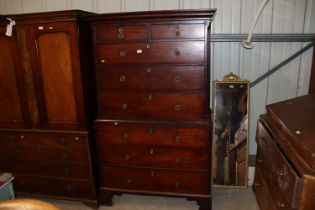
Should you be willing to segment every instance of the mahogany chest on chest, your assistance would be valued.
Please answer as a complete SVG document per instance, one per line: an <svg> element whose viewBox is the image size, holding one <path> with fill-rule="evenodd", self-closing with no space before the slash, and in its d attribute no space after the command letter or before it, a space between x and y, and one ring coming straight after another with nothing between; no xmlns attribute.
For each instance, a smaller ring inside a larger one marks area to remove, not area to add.
<svg viewBox="0 0 315 210"><path fill-rule="evenodd" d="M315 133L315 124L314 120L315 116L315 97L309 95L266 106L267 108L267 114L261 116L258 122L257 129L256 140L258 145L255 178L253 188L259 205L262 210L283 209L289 209L310 210L315 209L315 203L314 199L315 193L315 143L314 139Z"/></svg>
<svg viewBox="0 0 315 210"><path fill-rule="evenodd" d="M200 209L211 209L210 166L211 127L209 106L210 62L210 22L216 10L183 10L181 11L163 11L108 14L93 16L89 18L92 26L94 47L95 69L97 80L98 113L95 128L98 159L100 168L100 198L103 203L110 202L113 194L130 193L185 197L196 200L200 205Z"/></svg>

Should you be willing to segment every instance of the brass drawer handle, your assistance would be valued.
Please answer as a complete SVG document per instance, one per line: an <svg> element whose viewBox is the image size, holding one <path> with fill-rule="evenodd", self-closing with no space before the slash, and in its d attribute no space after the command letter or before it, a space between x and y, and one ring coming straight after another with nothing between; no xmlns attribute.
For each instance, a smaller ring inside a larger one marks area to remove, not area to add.
<svg viewBox="0 0 315 210"><path fill-rule="evenodd" d="M62 152L61 155L61 159L64 160L68 159L68 153L64 152Z"/></svg>
<svg viewBox="0 0 315 210"><path fill-rule="evenodd" d="M181 82L182 78L178 75L177 74L174 78L174 82L178 83Z"/></svg>
<svg viewBox="0 0 315 210"><path fill-rule="evenodd" d="M180 111L181 107L181 105L177 104L174 106L174 111Z"/></svg>
<svg viewBox="0 0 315 210"><path fill-rule="evenodd" d="M125 160L127 160L127 161L131 159L131 156L128 154L125 155Z"/></svg>
<svg viewBox="0 0 315 210"><path fill-rule="evenodd" d="M119 79L120 82L125 82L126 80L126 76L122 75L121 75Z"/></svg>
<svg viewBox="0 0 315 210"><path fill-rule="evenodd" d="M276 170L277 175L280 176L284 176L284 171Z"/></svg>
<svg viewBox="0 0 315 210"><path fill-rule="evenodd" d="M150 175L151 177L155 176L155 172L154 171L150 171Z"/></svg>
<svg viewBox="0 0 315 210"><path fill-rule="evenodd" d="M260 183L256 182L254 182L254 186L259 187L260 185Z"/></svg>
<svg viewBox="0 0 315 210"><path fill-rule="evenodd" d="M24 139L24 137L26 136L22 135L21 134L20 139Z"/></svg>
<svg viewBox="0 0 315 210"><path fill-rule="evenodd" d="M177 164L181 163L181 158L180 157L176 157L175 161Z"/></svg>
<svg viewBox="0 0 315 210"><path fill-rule="evenodd" d="M118 30L118 34L117 35L118 39L124 39L124 34L123 27L119 27Z"/></svg>
<svg viewBox="0 0 315 210"><path fill-rule="evenodd" d="M149 101L151 101L153 99L153 95L152 94L148 94L147 99Z"/></svg>
<svg viewBox="0 0 315 210"><path fill-rule="evenodd" d="M152 135L154 131L154 129L153 128L149 128L148 130L148 134Z"/></svg>
<svg viewBox="0 0 315 210"><path fill-rule="evenodd" d="M175 143L180 143L180 141L181 137L179 136L175 136Z"/></svg>
<svg viewBox="0 0 315 210"><path fill-rule="evenodd" d="M175 188L178 188L176 189L180 188L180 183L178 182L175 183Z"/></svg>
<svg viewBox="0 0 315 210"><path fill-rule="evenodd" d="M283 202L278 202L277 200L277 206L282 208L286 206L285 205Z"/></svg>
<svg viewBox="0 0 315 210"><path fill-rule="evenodd" d="M156 154L155 153L155 150L152 148L149 149L149 154L152 155Z"/></svg>
<svg viewBox="0 0 315 210"><path fill-rule="evenodd" d="M79 141L80 139L80 137L75 137L75 141Z"/></svg>
<svg viewBox="0 0 315 210"><path fill-rule="evenodd" d="M100 62L102 63L106 63L105 59L101 59Z"/></svg>
<svg viewBox="0 0 315 210"><path fill-rule="evenodd" d="M122 59L123 58L127 56L127 52L125 50L121 50L119 53L119 55Z"/></svg>
<svg viewBox="0 0 315 210"><path fill-rule="evenodd" d="M121 108L125 110L126 109L128 108L128 105L125 103L124 102L121 106Z"/></svg>
<svg viewBox="0 0 315 210"><path fill-rule="evenodd" d="M129 186L130 185L132 181L131 179L127 179L126 182Z"/></svg>
<svg viewBox="0 0 315 210"><path fill-rule="evenodd" d="M175 56L178 57L179 57L181 53L180 52L178 49L175 49L174 52Z"/></svg>
<svg viewBox="0 0 315 210"><path fill-rule="evenodd" d="M124 133L123 135L123 139L128 139L129 136L128 133Z"/></svg>

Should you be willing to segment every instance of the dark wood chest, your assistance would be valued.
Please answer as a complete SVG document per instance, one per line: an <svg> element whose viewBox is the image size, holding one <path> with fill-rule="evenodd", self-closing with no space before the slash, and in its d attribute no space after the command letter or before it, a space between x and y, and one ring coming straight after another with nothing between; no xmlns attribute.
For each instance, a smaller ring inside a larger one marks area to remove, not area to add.
<svg viewBox="0 0 315 210"><path fill-rule="evenodd" d="M93 71L89 72L88 66L92 65L92 52L89 48L89 27L81 18L89 13L79 11L56 12L14 15L9 15L16 23L13 28L11 37L5 35L7 23L6 16L0 16L0 48L2 52L0 58L0 145L0 171L6 171L14 173L15 177L14 186L17 194L23 194L75 200L82 200L95 207L97 205L92 161L94 153L92 148L93 140L90 130L94 116L95 92L93 76Z"/></svg>
<svg viewBox="0 0 315 210"><path fill-rule="evenodd" d="M255 177L253 189L260 207L262 210L277 209L291 209L308 210L315 209L315 203L314 199L315 193L315 143L314 139L315 131L315 125L314 121L315 115L315 97L309 95L270 105L267 106L267 114L261 116L258 122L257 129L256 140L258 145Z"/></svg>
<svg viewBox="0 0 315 210"><path fill-rule="evenodd" d="M90 17L93 32L95 69L97 80L98 113L95 127L97 150L100 169L100 197L102 202L109 202L114 194L129 193L185 197L197 200L200 205L200 209L211 209L210 171L211 157L211 125L209 105L210 63L210 22L216 10L184 10L182 11L165 11L107 14Z"/></svg>

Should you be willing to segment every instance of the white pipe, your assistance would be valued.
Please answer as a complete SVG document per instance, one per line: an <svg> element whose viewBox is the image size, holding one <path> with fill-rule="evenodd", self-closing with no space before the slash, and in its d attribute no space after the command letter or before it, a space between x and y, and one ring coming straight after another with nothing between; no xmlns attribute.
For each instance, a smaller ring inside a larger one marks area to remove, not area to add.
<svg viewBox="0 0 315 210"><path fill-rule="evenodd" d="M245 40L242 42L242 46L247 49L252 49L253 47L253 43L252 45L251 38L253 33L256 25L261 14L264 9L269 1L270 0L265 0L261 5L255 18L250 30L247 40Z"/></svg>

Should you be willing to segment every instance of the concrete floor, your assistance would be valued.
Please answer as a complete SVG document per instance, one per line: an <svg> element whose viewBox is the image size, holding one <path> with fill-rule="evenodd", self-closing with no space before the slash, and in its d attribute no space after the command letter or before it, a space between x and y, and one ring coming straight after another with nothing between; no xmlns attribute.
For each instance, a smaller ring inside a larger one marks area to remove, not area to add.
<svg viewBox="0 0 315 210"><path fill-rule="evenodd" d="M113 203L114 201L114 206L110 207L105 206L101 206L98 210L198 210L198 205L193 201L188 201L182 198L157 197L130 195L124 194L121 196L114 196ZM213 201L212 210L259 210L253 193L251 188L245 189L233 189L213 188ZM45 201L47 201L57 206L62 210L91 210L90 208L78 202L69 202L71 201L54 200L50 199Z"/></svg>

